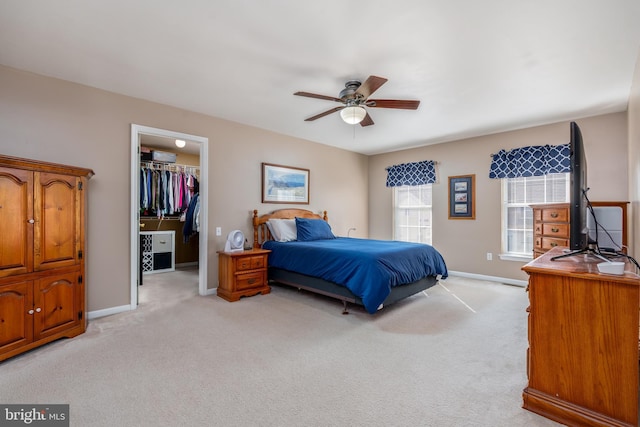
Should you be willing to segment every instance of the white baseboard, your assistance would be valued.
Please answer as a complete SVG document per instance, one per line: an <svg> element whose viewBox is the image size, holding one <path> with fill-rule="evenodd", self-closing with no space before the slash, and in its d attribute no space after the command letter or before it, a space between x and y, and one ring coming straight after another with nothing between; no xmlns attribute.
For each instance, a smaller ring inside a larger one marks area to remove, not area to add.
<svg viewBox="0 0 640 427"><path fill-rule="evenodd" d="M136 308L131 308L131 305L124 305L122 306L112 307L110 308L92 311L87 313L88 320L96 319L98 318L129 311ZM205 295L217 295L217 288L213 288L211 289L207 289Z"/></svg>
<svg viewBox="0 0 640 427"><path fill-rule="evenodd" d="M113 307L105 309L97 310L88 312L87 315L88 319L90 320L111 315L120 313L131 310L131 305L122 305L124 306Z"/></svg>
<svg viewBox="0 0 640 427"><path fill-rule="evenodd" d="M468 278L495 282L524 287L527 287L528 281L524 280L520 280L504 278L500 277L483 275L463 272L453 271L449 271L449 276L456 276Z"/></svg>

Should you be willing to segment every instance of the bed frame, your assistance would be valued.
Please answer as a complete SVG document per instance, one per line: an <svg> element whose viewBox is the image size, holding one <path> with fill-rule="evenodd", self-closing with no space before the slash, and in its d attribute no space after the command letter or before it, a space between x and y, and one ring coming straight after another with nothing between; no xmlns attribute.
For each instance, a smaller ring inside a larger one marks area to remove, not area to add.
<svg viewBox="0 0 640 427"><path fill-rule="evenodd" d="M343 314L348 314L348 303L363 305L361 299L355 295L346 287L318 278L273 267L268 267L268 281L274 282L294 287L337 299L343 302ZM253 247L261 247L263 242L273 239L266 224L269 219L291 219L298 217L328 220L326 211L321 215L302 209L280 209L268 214L259 216L257 210L253 211L254 242ZM427 289L437 284L438 280L436 276L429 276L409 284L393 287L381 307L391 304Z"/></svg>

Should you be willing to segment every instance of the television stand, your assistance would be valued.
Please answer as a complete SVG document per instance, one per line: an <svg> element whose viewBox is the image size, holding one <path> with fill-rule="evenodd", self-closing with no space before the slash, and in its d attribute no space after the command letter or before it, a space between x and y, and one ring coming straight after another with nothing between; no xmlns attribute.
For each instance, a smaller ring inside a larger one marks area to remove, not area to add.
<svg viewBox="0 0 640 427"><path fill-rule="evenodd" d="M563 424L571 426L625 427L638 426L639 366L638 334L640 291L640 279L634 274L635 266L625 261L625 275L599 274L597 268L599 260L592 258L579 263L567 259L550 262L555 255L563 255L559 246L525 265L522 269L529 275L528 290L529 298L528 317L525 322L528 326L527 385L523 392L523 408Z"/></svg>
<svg viewBox="0 0 640 427"><path fill-rule="evenodd" d="M607 258L602 255L592 247L588 247L581 250L576 250L566 253L552 257L550 261L553 261L564 258L584 254L589 254L601 259L607 262L611 262Z"/></svg>

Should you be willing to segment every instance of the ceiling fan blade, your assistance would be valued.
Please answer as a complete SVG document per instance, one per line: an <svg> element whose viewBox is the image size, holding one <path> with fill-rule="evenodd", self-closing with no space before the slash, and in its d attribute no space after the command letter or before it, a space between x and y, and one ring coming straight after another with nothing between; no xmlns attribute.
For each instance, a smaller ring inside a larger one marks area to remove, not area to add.
<svg viewBox="0 0 640 427"><path fill-rule="evenodd" d="M369 76L365 82L356 90L356 94L362 95L365 100L373 93L378 89L385 83L386 83L388 79L380 77L374 76Z"/></svg>
<svg viewBox="0 0 640 427"><path fill-rule="evenodd" d="M330 96L322 95L306 92L300 91L299 92L295 92L294 95L308 97L312 98L328 100L338 102L344 102L339 98L334 97Z"/></svg>
<svg viewBox="0 0 640 427"><path fill-rule="evenodd" d="M320 118L338 111L344 109L342 108L346 108L343 106L339 106L316 115L305 119L305 121L313 121Z"/></svg>
<svg viewBox="0 0 640 427"><path fill-rule="evenodd" d="M374 121L373 121L368 113L368 111L366 115L364 118L360 123L360 124L362 127L369 126L374 124Z"/></svg>
<svg viewBox="0 0 640 427"><path fill-rule="evenodd" d="M418 108L420 101L418 100L400 100L378 99L371 99L366 102L367 107L383 108L404 109L409 109L414 110Z"/></svg>

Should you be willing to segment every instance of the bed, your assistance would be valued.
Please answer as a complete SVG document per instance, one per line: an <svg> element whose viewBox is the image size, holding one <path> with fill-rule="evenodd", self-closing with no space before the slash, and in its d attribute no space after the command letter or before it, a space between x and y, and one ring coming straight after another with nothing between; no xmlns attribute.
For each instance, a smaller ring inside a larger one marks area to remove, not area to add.
<svg viewBox="0 0 640 427"><path fill-rule="evenodd" d="M326 211L321 215L302 209L280 209L268 214L259 215L257 210L253 210L254 246L271 250L268 263L268 281L291 286L338 299L343 302L343 314L348 314L348 303L363 306L368 313L372 314L384 307L434 286L442 278L446 278L448 273L443 257L436 249L429 245L406 242L337 237L331 232Z"/></svg>

